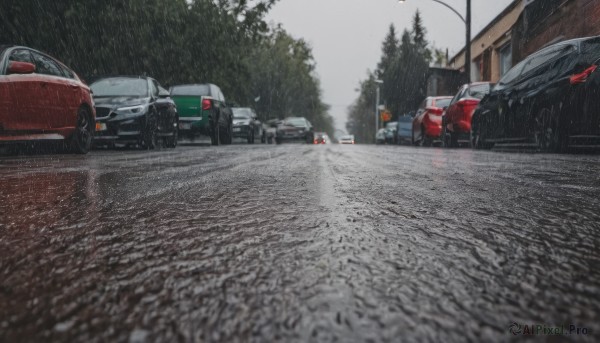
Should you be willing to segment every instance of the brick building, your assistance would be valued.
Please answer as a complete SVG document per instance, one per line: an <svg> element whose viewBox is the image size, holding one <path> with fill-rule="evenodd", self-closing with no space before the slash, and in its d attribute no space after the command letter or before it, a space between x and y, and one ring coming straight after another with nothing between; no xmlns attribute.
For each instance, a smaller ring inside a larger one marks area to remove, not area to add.
<svg viewBox="0 0 600 343"><path fill-rule="evenodd" d="M600 0L515 0L488 25L472 39L471 47L472 51L472 67L471 80L496 82L514 65L532 53L546 46L562 41L574 38L600 35ZM465 56L464 49L449 61L449 67L459 70L464 70L464 62Z"/></svg>
<svg viewBox="0 0 600 343"><path fill-rule="evenodd" d="M554 43L574 38L600 35L600 0L539 0L528 3L513 30L513 62L517 63L532 53L544 47Z"/></svg>

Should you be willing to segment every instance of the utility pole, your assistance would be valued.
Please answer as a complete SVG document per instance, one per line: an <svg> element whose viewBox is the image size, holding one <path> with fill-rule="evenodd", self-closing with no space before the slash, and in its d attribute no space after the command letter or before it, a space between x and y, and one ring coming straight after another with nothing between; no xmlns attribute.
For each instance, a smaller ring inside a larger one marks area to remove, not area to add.
<svg viewBox="0 0 600 343"><path fill-rule="evenodd" d="M471 0L466 0L467 4L465 25L466 23L466 37L465 58L465 71L467 83L471 83Z"/></svg>
<svg viewBox="0 0 600 343"><path fill-rule="evenodd" d="M380 85L384 82L380 80L375 79L376 87L376 92L375 111L375 134L376 136L378 129L379 131L379 113L380 93Z"/></svg>

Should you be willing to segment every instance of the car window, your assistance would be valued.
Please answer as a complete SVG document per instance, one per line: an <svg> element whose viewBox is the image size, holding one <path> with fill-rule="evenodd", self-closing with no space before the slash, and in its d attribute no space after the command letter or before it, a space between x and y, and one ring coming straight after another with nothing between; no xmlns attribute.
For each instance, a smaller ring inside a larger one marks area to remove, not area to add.
<svg viewBox="0 0 600 343"><path fill-rule="evenodd" d="M450 105L455 103L461 99L463 94L466 88L466 86L463 86L452 99L450 102Z"/></svg>
<svg viewBox="0 0 600 343"><path fill-rule="evenodd" d="M467 96L473 98L480 99L481 101L485 95L489 94L491 86L488 82L483 84L479 84L471 86L466 93Z"/></svg>
<svg viewBox="0 0 600 343"><path fill-rule="evenodd" d="M57 63L58 66L62 72L65 77L71 79L76 79L75 73L69 69L62 65Z"/></svg>
<svg viewBox="0 0 600 343"><path fill-rule="evenodd" d="M35 61L36 67L36 72L39 74L51 75L55 76L64 77L63 73L59 67L52 59L48 57L35 52L32 52Z"/></svg>
<svg viewBox="0 0 600 343"><path fill-rule="evenodd" d="M211 94L210 89L208 85L183 85L179 86L175 86L171 87L171 91L170 92L172 96L207 96Z"/></svg>
<svg viewBox="0 0 600 343"><path fill-rule="evenodd" d="M522 72L523 75L528 74L540 67L541 69L536 72L542 72L551 66L548 63L548 62L563 54L568 53L569 50L573 50L573 46L569 45L556 48L540 54L536 56L530 60L525 65Z"/></svg>
<svg viewBox="0 0 600 343"><path fill-rule="evenodd" d="M505 85L511 83L517 79L521 74L522 71L525 64L528 63L529 59L525 59L525 60L519 63L508 71L499 81L498 84L501 85Z"/></svg>
<svg viewBox="0 0 600 343"><path fill-rule="evenodd" d="M150 90L152 95L156 97L158 96L158 86L154 80L151 80L150 85Z"/></svg>
<svg viewBox="0 0 600 343"><path fill-rule="evenodd" d="M436 103L432 105L432 106L440 108L448 107L452 99L447 98L443 99L438 99L434 102Z"/></svg>
<svg viewBox="0 0 600 343"><path fill-rule="evenodd" d="M19 50L15 50L10 54L9 58L9 62L10 61L33 63L31 55L29 51L25 49L17 49Z"/></svg>

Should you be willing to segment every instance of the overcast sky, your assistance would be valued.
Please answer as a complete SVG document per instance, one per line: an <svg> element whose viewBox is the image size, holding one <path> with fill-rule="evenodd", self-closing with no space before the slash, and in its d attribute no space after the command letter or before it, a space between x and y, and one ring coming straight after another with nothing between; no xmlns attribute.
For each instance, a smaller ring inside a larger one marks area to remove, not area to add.
<svg viewBox="0 0 600 343"><path fill-rule="evenodd" d="M375 68L381 56L381 45L391 23L395 25L400 35L404 28L410 29L413 15L418 8L421 12L427 32L427 40L436 47L444 49L448 48L451 56L465 45L465 27L462 21L447 8L431 0L408 0L400 5L397 0L279 0L266 19L275 23L282 23L284 28L296 38L304 38L312 46L324 96L324 101L331 106L331 113L336 121L336 127L345 130L347 108L356 98L358 94L355 90L361 80L366 79L367 71ZM506 7L510 4L513 0L472 0L472 10L473 14L472 33L473 37ZM444 0L465 16L466 0Z"/></svg>

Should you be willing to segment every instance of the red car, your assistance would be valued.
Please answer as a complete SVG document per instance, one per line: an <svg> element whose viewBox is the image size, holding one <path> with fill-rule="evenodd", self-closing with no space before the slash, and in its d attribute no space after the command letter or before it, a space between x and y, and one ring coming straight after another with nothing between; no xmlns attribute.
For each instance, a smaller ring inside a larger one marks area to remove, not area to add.
<svg viewBox="0 0 600 343"><path fill-rule="evenodd" d="M427 146L431 146L434 141L439 139L442 131L442 124L441 117L445 107L448 106L453 97L449 96L442 96L440 97L428 97L423 101L412 122L412 141L413 145Z"/></svg>
<svg viewBox="0 0 600 343"><path fill-rule="evenodd" d="M0 144L18 143L32 141L64 141L71 152L86 154L91 145L94 132L95 114L94 104L89 89L73 71L60 62L45 54L27 47L0 45Z"/></svg>
<svg viewBox="0 0 600 343"><path fill-rule="evenodd" d="M441 139L443 147L457 147L462 142L470 142L471 123L473 114L479 103L484 96L488 94L493 86L493 84L486 82L478 82L476 83L466 84L462 86L445 111L442 117L442 130Z"/></svg>

